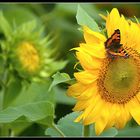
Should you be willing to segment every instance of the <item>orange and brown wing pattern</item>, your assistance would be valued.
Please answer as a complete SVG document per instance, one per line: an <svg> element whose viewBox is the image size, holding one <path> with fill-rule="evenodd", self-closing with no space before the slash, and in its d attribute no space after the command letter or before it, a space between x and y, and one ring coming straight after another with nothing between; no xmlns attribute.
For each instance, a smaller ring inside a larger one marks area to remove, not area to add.
<svg viewBox="0 0 140 140"><path fill-rule="evenodd" d="M120 44L120 30L119 29L115 30L115 31L110 38L109 37L105 43L105 47L107 48L110 48L111 46L115 46Z"/></svg>
<svg viewBox="0 0 140 140"><path fill-rule="evenodd" d="M123 48L122 46L124 45L120 44L120 30L118 29L116 30L115 30L113 34L112 34L110 38L109 37L105 43L105 47L109 57L113 58L118 56L126 58L128 58L128 54L127 53Z"/></svg>

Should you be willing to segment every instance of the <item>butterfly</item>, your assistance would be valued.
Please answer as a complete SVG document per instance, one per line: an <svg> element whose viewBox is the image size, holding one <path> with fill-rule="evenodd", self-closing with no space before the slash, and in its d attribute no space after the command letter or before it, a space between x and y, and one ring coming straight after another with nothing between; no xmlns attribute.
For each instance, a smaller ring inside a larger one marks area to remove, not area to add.
<svg viewBox="0 0 140 140"><path fill-rule="evenodd" d="M112 34L110 38L108 38L106 42L103 44L105 44L105 48L109 57L114 58L118 57L119 56L120 57L127 58L130 56L128 54L123 47L123 44L120 44L120 30L118 29L116 29L113 34Z"/></svg>

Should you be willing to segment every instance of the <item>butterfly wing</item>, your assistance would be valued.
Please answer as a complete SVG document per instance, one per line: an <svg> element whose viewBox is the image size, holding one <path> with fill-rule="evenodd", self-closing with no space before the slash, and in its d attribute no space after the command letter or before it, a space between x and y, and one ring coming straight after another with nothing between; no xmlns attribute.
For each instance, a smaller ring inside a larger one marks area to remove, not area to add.
<svg viewBox="0 0 140 140"><path fill-rule="evenodd" d="M121 44L120 43L120 30L118 29L116 30L115 30L113 34L112 34L110 38L109 37L105 43L105 48L107 49L111 49L111 50L120 48Z"/></svg>

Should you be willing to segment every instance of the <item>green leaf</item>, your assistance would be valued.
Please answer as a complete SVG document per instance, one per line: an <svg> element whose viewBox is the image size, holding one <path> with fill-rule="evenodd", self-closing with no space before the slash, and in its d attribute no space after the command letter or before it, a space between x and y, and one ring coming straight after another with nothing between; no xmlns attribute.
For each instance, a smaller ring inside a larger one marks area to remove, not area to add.
<svg viewBox="0 0 140 140"><path fill-rule="evenodd" d="M66 95L66 90L58 87L56 87L58 86L54 87L55 97L56 103L70 105L74 105L76 103L76 99L73 98Z"/></svg>
<svg viewBox="0 0 140 140"><path fill-rule="evenodd" d="M77 11L77 9L78 3L74 3L70 4L70 2L67 6L64 4L57 4L55 8L56 11L61 12L62 17L63 16L67 16L68 14L73 15L75 15ZM90 4L87 3L85 4L79 4L83 6L81 7L87 10L85 11L88 13L97 13L101 12L95 4L88 3ZM97 14L92 14L91 16L93 17L97 20L101 19L99 18L101 17Z"/></svg>
<svg viewBox="0 0 140 140"><path fill-rule="evenodd" d="M115 128L109 128L109 129L103 132L100 136L104 136L113 137L117 135L118 133L117 129Z"/></svg>
<svg viewBox="0 0 140 140"><path fill-rule="evenodd" d="M78 8L76 16L77 21L79 25L83 26L87 26L91 29L95 31L100 32L100 30L97 24L86 12L79 4L78 7Z"/></svg>
<svg viewBox="0 0 140 140"><path fill-rule="evenodd" d="M62 69L67 65L68 61L63 61L59 60L61 61L54 61L53 63L49 64L51 68L49 69L54 72L55 72ZM54 57L55 57L55 56L54 55Z"/></svg>
<svg viewBox="0 0 140 140"><path fill-rule="evenodd" d="M82 134L82 125L79 123L72 122L76 119L77 116L78 118L79 113L75 112L74 112L72 113L71 113L67 115L59 120L57 126L65 135L66 136L81 136ZM46 129L45 133L46 135L55 136L60 136L60 135L57 131L52 128L47 128L49 129Z"/></svg>
<svg viewBox="0 0 140 140"><path fill-rule="evenodd" d="M59 4L59 2L56 6L56 10L59 11L57 10L61 11L61 14L75 14L76 13L76 9L78 4L74 3L71 4L70 2L67 6L64 4Z"/></svg>
<svg viewBox="0 0 140 140"><path fill-rule="evenodd" d="M35 20L30 20L32 21L28 21L24 23L23 23L17 28L16 32L18 33L27 32L31 32L35 29L37 25L37 21Z"/></svg>
<svg viewBox="0 0 140 140"><path fill-rule="evenodd" d="M40 137L46 136L44 134L45 128L35 123L29 126L24 130L19 133L18 136L23 137L27 137L25 136L31 137L29 136L33 137L37 137L35 136L39 137L42 136Z"/></svg>
<svg viewBox="0 0 140 140"><path fill-rule="evenodd" d="M12 32L12 29L10 25L3 15L2 11L0 11L0 30L2 30L7 38L10 39L12 38L10 36Z"/></svg>
<svg viewBox="0 0 140 140"><path fill-rule="evenodd" d="M4 68L5 60L3 55L0 55L0 68L1 66L0 73L0 77L3 77ZM2 44L0 40L0 44L2 47ZM0 48L1 49L3 47ZM0 51L0 53L1 53L1 52Z"/></svg>
<svg viewBox="0 0 140 140"><path fill-rule="evenodd" d="M48 92L48 87L49 89L50 83L51 81L46 79L46 81L44 82L39 83L33 82L32 82L28 88L23 88L23 89L17 98L15 98L15 99L11 104L12 106L16 106L23 105L29 103L31 103L39 101L48 101L53 103L54 101L54 92L52 91Z"/></svg>
<svg viewBox="0 0 140 140"><path fill-rule="evenodd" d="M22 115L20 111L19 112L16 108L10 107L2 111L0 111L0 123L8 123L13 121L20 117Z"/></svg>
<svg viewBox="0 0 140 140"><path fill-rule="evenodd" d="M18 136L19 134L33 124L27 121L25 121L25 117L22 117L21 117L19 118L15 121L8 124L9 129L10 129L14 132L14 136ZM22 118L23 118L23 122L22 119Z"/></svg>
<svg viewBox="0 0 140 140"><path fill-rule="evenodd" d="M46 120L45 124L48 125L52 125L53 122L51 121L54 120L49 118L53 118L54 112L54 108L53 104L49 103L51 102L45 101L41 101L39 102L31 103L16 107L7 107L9 108L2 110L4 111L0 111L0 123L10 123L16 120L20 117L24 116L28 122L32 122L39 121L46 118ZM48 118L50 119L47 119Z"/></svg>
<svg viewBox="0 0 140 140"><path fill-rule="evenodd" d="M13 5L8 5L2 8L1 6L1 8L3 11L4 15L8 21L10 25L14 25L14 24L18 26L22 24L23 23L34 20L36 20L39 22L37 23L41 25L41 21L42 22L38 16L32 11L28 8L24 7L22 6L24 5L15 5L11 4Z"/></svg>
<svg viewBox="0 0 140 140"><path fill-rule="evenodd" d="M83 125L80 123L75 123L74 121L80 114L76 112L72 112L74 113L71 113L62 118L58 121L57 127L63 132L65 136L83 136ZM116 130L118 129L112 128L109 129L103 132L100 136L107 136L112 137L116 136L118 131ZM56 130L52 128L47 128L49 129L46 129L45 133L46 135L55 136L60 136L60 135ZM93 129L94 127L94 125L90 125L90 136L98 136L95 134L95 130Z"/></svg>
<svg viewBox="0 0 140 140"><path fill-rule="evenodd" d="M10 82L6 88L4 100L4 108L8 107L9 103L10 105L11 103L20 93L22 89L21 80L17 78L12 78Z"/></svg>
<svg viewBox="0 0 140 140"><path fill-rule="evenodd" d="M15 107L16 109L19 106L28 104L33 103L35 103L41 101L48 101L52 103L54 102L54 93L52 89L51 92L48 92L48 88L50 84L50 80L48 80L50 79L46 80L46 82L37 83L33 82L32 82L28 88L27 87L22 89L22 90L18 96L16 96L16 97L10 105L11 106ZM27 121L27 117L23 117L25 118L21 120L21 117L17 119L14 122L10 122L11 126L9 127L14 130L15 135L17 135L22 131L27 128L27 127L33 123L34 122L31 122ZM37 120L36 123L43 125L45 125L46 128L46 124L48 124L48 122L53 122L53 117L51 116L47 116L49 117L39 120ZM20 124L20 128L18 127Z"/></svg>
<svg viewBox="0 0 140 140"><path fill-rule="evenodd" d="M26 117L30 120L33 121L40 120L46 117L47 116L51 116L53 113L53 108L51 104L45 101L40 101L42 102L34 103L33 103L19 107L20 112Z"/></svg>
<svg viewBox="0 0 140 140"><path fill-rule="evenodd" d="M112 127L113 128L110 128L104 131L100 134L101 135L97 137L100 137L105 136L109 137L113 137L117 135L118 133L117 129ZM90 131L91 136L96 136L95 131L95 126L94 124Z"/></svg>
<svg viewBox="0 0 140 140"><path fill-rule="evenodd" d="M10 123L9 128L9 129L13 130L14 134L14 136L18 136L24 131L29 128L32 124L32 123L27 122L23 121L25 122L15 123L17 122L13 123Z"/></svg>
<svg viewBox="0 0 140 140"><path fill-rule="evenodd" d="M70 76L68 74L64 73L57 72L57 73L52 76L53 80L52 84L50 85L49 90L49 92L52 88L53 87L60 83L67 82L71 80Z"/></svg>
<svg viewBox="0 0 140 140"><path fill-rule="evenodd" d="M117 136L140 136L140 127L130 127L128 128L124 128L126 129L119 130Z"/></svg>

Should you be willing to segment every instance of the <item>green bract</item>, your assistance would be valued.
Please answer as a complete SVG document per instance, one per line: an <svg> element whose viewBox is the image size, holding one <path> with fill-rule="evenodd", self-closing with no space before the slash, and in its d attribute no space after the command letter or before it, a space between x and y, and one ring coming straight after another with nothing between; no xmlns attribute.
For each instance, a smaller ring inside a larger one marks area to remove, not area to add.
<svg viewBox="0 0 140 140"><path fill-rule="evenodd" d="M36 20L29 21L20 25L21 26L11 26L3 15L2 11L1 13L0 11L0 21L1 21L0 25L0 29L5 38L1 41L2 51L6 54L3 54L8 64L6 65L9 67L10 71L15 73L20 77L24 79L26 79L30 81L38 81L49 76L58 70L62 69L65 66L66 62L62 61L56 62L51 56L54 50L50 49L49 47L51 43L53 40L53 35L51 39L50 34L45 37L43 33L43 31L44 27L38 27L37 22Z"/></svg>

